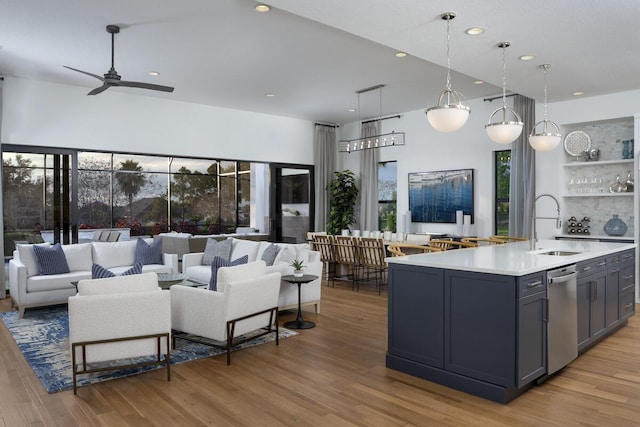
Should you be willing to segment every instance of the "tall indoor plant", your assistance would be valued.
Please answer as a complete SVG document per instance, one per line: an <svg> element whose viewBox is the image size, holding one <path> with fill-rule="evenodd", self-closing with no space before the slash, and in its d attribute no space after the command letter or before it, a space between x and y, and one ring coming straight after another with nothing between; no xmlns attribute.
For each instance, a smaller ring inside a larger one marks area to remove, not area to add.
<svg viewBox="0 0 640 427"><path fill-rule="evenodd" d="M355 206L359 189L356 187L356 179L354 173L349 170L335 172L335 176L328 186L330 200L329 203L329 216L327 224L327 233L333 235L340 234L342 229L346 229L351 225L355 223Z"/></svg>

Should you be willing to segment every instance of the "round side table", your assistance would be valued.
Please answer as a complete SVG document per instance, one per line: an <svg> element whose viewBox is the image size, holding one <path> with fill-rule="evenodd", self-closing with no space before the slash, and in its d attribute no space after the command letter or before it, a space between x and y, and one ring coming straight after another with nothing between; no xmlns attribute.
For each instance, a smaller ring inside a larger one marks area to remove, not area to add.
<svg viewBox="0 0 640 427"><path fill-rule="evenodd" d="M293 275L284 275L280 278L284 281L293 284L297 284L298 288L298 307L297 316L295 320L283 323L283 326L287 328L294 329L308 329L312 328L316 326L314 322L304 320L302 315L301 304L301 288L302 284L308 283L318 279L318 276L304 274L303 276L297 277Z"/></svg>

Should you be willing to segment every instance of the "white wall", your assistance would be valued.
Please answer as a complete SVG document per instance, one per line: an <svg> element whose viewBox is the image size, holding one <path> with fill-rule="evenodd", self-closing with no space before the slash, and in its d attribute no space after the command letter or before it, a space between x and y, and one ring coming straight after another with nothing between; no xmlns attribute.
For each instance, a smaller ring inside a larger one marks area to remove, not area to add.
<svg viewBox="0 0 640 427"><path fill-rule="evenodd" d="M380 149L380 161L397 161L398 173L398 214L399 230L404 230L401 223L402 215L409 210L408 197L408 173L456 169L474 169L474 224L471 231L483 237L493 233L493 151L505 149L509 147L494 143L487 137L484 127L493 111L500 106L498 102L484 102L480 99L470 101L471 113L468 121L462 129L453 133L441 133L433 129L429 124L423 109L402 113L400 119L383 120L382 132L405 132L405 145ZM412 232L456 232L456 224L422 223L412 223ZM340 168L359 171L359 153L341 153L338 164ZM359 137L359 123L349 123L341 127L341 139L353 139Z"/></svg>
<svg viewBox="0 0 640 427"><path fill-rule="evenodd" d="M461 130L447 134L437 132L431 128L422 109L403 113L400 119L383 120L383 133L394 131L406 133L406 146L380 149L380 161L398 160L398 221L408 209L408 172L473 168L475 173L475 215L473 232L480 236L493 235L493 151L507 149L511 145L500 145L489 140L484 129L491 113L500 106L498 100L490 103L477 99L468 101L472 111L469 120ZM603 96L582 98L548 105L548 118L560 125L634 116L635 112L640 112L640 90ZM536 153L536 194L549 193L561 200L564 183L560 181L561 164L565 161L562 144L553 151ZM339 169L349 169L359 173L359 153L340 153L337 164ZM455 224L413 223L413 231L455 232ZM539 221L538 234L540 238L551 238L561 230L555 230L553 221ZM359 137L359 123L348 123L341 127L341 139L351 139ZM547 201L540 200L539 211L553 209L550 213L555 215L555 206L552 202L547 206ZM535 108L538 122L543 116L543 105L540 101ZM636 126L635 135L639 141L640 128ZM636 158L640 148L640 144L635 144Z"/></svg>
<svg viewBox="0 0 640 427"><path fill-rule="evenodd" d="M253 161L313 164L313 123L309 121L182 102L128 93L111 89L97 96L87 96L86 88L6 77L3 90L3 125L1 139L2 143L126 152L244 160Z"/></svg>

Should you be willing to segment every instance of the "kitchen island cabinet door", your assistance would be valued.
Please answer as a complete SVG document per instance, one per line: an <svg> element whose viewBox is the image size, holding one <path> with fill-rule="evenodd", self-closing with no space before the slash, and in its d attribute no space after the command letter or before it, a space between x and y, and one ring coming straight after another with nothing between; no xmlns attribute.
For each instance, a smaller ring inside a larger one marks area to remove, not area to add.
<svg viewBox="0 0 640 427"><path fill-rule="evenodd" d="M444 275L443 270L434 268L422 268L407 266L392 265L389 275L389 296L388 300L389 312L388 324L389 332L388 352L392 355L439 368L443 368L443 334L444 326L443 303L444 299L443 282Z"/></svg>
<svg viewBox="0 0 640 427"><path fill-rule="evenodd" d="M620 317L619 309L620 305L619 296L620 298L620 262L619 255L614 255L607 259L606 295L605 302L605 327L608 328L614 327L619 323Z"/></svg>
<svg viewBox="0 0 640 427"><path fill-rule="evenodd" d="M547 298L546 292L541 292L520 298L519 302L518 325L518 382L517 386L521 387L540 377L546 373L547 331L547 321L548 317L546 300Z"/></svg>
<svg viewBox="0 0 640 427"><path fill-rule="evenodd" d="M495 384L512 388L516 386L516 334L517 286L515 278L506 276L450 270L445 270L445 335L444 339L445 351L445 370Z"/></svg>

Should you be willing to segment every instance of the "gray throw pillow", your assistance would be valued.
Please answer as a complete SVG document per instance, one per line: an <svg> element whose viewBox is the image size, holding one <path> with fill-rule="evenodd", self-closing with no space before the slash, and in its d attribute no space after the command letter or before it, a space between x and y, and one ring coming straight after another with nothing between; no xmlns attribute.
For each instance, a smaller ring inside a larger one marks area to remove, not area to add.
<svg viewBox="0 0 640 427"><path fill-rule="evenodd" d="M229 262L232 246L233 241L231 238L221 241L217 241L212 238L208 238L207 241L202 261L202 265L212 265L213 259L217 256Z"/></svg>
<svg viewBox="0 0 640 427"><path fill-rule="evenodd" d="M70 272L63 249L59 243L49 247L45 246L33 245L33 250L39 269L41 275L53 275L66 273Z"/></svg>
<svg viewBox="0 0 640 427"><path fill-rule="evenodd" d="M265 249L261 258L265 262L267 266L271 266L273 265L277 255L280 251L280 247L272 243Z"/></svg>

